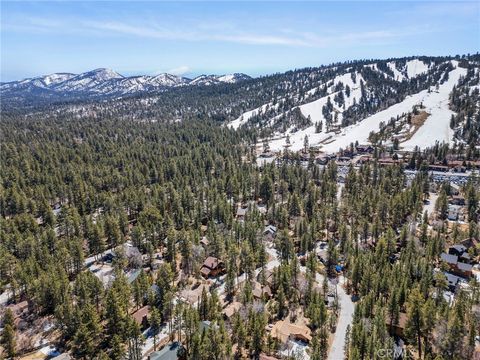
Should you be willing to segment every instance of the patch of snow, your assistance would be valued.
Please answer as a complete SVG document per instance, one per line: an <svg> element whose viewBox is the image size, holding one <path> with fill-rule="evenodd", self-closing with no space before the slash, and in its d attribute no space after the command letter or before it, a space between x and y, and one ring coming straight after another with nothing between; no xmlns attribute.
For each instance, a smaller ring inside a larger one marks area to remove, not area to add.
<svg viewBox="0 0 480 360"><path fill-rule="evenodd" d="M231 127L233 129L237 129L242 125L248 122L248 120L257 115L266 111L269 107L273 106L271 105L273 104L269 103L261 106L255 109L248 111L244 113L239 117L231 122L227 126ZM278 104L276 104L274 108L278 108Z"/></svg>
<svg viewBox="0 0 480 360"><path fill-rule="evenodd" d="M394 79L400 82L404 80L405 78L404 74L397 69L396 66L395 62L388 62L387 65L393 72L394 74Z"/></svg>
<svg viewBox="0 0 480 360"><path fill-rule="evenodd" d="M39 351L43 354L51 357L60 355L60 352L53 346L51 345L47 345L49 346L42 347Z"/></svg>
<svg viewBox="0 0 480 360"><path fill-rule="evenodd" d="M415 60L410 60L406 63L407 75L409 79L411 79L417 76L427 72L429 68L429 66L422 61L417 59L413 59Z"/></svg>
<svg viewBox="0 0 480 360"><path fill-rule="evenodd" d="M317 146L323 141L329 138L334 133L327 133L323 132L319 133L315 133L315 125L314 125L294 133L288 133L290 137L290 150L294 151L298 151L302 149L304 145L304 140L305 136L308 136L309 146ZM269 146L272 151L282 151L286 143L287 136L283 136L269 141Z"/></svg>
<svg viewBox="0 0 480 360"><path fill-rule="evenodd" d="M302 342L298 341L294 341L290 340L286 345L287 349L280 351L280 354L285 357L297 359L307 360L311 359L310 358L308 351L307 353L308 345Z"/></svg>

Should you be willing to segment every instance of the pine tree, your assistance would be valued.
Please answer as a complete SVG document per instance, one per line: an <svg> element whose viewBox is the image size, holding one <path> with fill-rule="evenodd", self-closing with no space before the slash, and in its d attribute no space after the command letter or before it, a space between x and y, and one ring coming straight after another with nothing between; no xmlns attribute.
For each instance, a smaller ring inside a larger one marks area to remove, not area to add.
<svg viewBox="0 0 480 360"><path fill-rule="evenodd" d="M4 316L3 323L3 330L2 334L1 343L5 350L5 352L8 358L15 358L16 354L16 331L14 321L14 316L11 310L7 308Z"/></svg>

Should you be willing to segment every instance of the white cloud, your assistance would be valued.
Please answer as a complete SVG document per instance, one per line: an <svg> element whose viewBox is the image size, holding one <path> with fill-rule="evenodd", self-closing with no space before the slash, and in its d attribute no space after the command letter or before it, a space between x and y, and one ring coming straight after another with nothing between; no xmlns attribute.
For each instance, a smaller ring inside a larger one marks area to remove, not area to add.
<svg viewBox="0 0 480 360"><path fill-rule="evenodd" d="M187 65L183 65L181 66L167 70L167 74L168 73L175 75L183 75L191 71L190 67L186 66Z"/></svg>
<svg viewBox="0 0 480 360"><path fill-rule="evenodd" d="M367 44L417 34L425 29L417 29L406 28L395 30L389 30L379 29L371 31L345 32L335 32L331 29L327 34L319 34L311 32L298 32L290 29L270 30L270 33L250 32L239 29L231 23L219 23L211 28L200 22L182 28L175 24L160 26L156 23L138 25L130 23L115 21L87 21L73 18L60 20L45 18L28 18L22 23L7 24L8 28L22 29L26 31L60 32L79 33L101 36L116 36L125 35L143 38L148 38L178 41L198 42L203 41L236 43L254 45L275 45L299 47L309 47L322 48L333 45Z"/></svg>

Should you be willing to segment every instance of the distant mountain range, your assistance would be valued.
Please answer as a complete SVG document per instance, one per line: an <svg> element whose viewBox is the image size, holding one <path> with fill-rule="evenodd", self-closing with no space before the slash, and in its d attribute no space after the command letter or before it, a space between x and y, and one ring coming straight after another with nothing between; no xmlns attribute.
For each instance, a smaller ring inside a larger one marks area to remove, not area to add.
<svg viewBox="0 0 480 360"><path fill-rule="evenodd" d="M214 121L226 127L254 132L275 152L288 148L293 151L302 150L306 144L330 153L356 144L379 143L396 148L408 150L433 146L439 142L471 147L473 152L480 148L480 55L434 57L422 56L351 61L312 68L300 69L253 78L243 74L220 75L203 75L190 79L169 74L125 77L109 69L99 69L80 74L59 73L0 85L1 106L2 116L20 116L40 118L113 118L117 120L167 122L197 119Z"/></svg>
<svg viewBox="0 0 480 360"><path fill-rule="evenodd" d="M16 81L0 83L0 92L4 100L36 100L40 99L49 100L67 100L83 98L121 97L123 96L149 92L162 91L175 87L188 86L207 86L225 83L230 84L251 79L248 75L240 73L221 75L201 75L192 79L165 73L154 76L143 75L139 76L124 76L112 70L104 68L100 68L80 74L64 73L57 73Z"/></svg>

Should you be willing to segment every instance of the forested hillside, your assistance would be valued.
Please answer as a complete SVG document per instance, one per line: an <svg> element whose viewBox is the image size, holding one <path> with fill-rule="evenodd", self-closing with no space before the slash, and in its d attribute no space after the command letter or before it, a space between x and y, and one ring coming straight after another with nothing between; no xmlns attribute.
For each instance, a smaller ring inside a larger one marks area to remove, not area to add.
<svg viewBox="0 0 480 360"><path fill-rule="evenodd" d="M331 162L325 166L297 160L287 149L280 161L259 167L249 132L239 132L205 118L174 123L128 121L100 111L95 116L78 119L67 115L41 119L5 113L0 124L3 137L0 154L1 175L0 292L4 310L3 355L9 358L38 349L39 338L76 358L101 359L138 359L174 340L182 344L180 357L191 359L218 359L274 357L323 359L338 356L353 359L375 359L384 351L401 351L416 358L472 359L480 319L478 282L472 274L452 288L442 253L452 244L479 244L479 182L473 175L455 190L446 182L433 181L427 171L427 154L415 154L412 160L416 171L407 173L402 165L380 166L383 150L378 148L369 163L345 166ZM466 215L462 223L449 221L448 203L456 190L465 200ZM480 251L478 245L469 246L469 261L476 264ZM436 149L430 156L446 157L448 149ZM435 209L425 204L438 193ZM19 314L18 305L26 302L28 309ZM455 117L453 126L466 118Z"/></svg>
<svg viewBox="0 0 480 360"><path fill-rule="evenodd" d="M477 54L453 57L415 57L395 59L354 61L313 68L307 68L251 79L237 75L239 80L210 81L205 77L190 81L189 86L169 78L161 80L173 85L150 88L144 82L142 90L135 86L122 95L114 90L123 88L115 82L131 80L108 73L99 79L99 72L92 75L81 74L81 81L75 78L62 79L56 87L56 98L38 97L30 81L25 80L14 86L9 83L2 85L2 107L5 111L33 118L51 117L62 118L66 117L165 122L208 119L236 129L254 130L259 138L270 141L272 150L283 150L288 136L292 150L301 150L306 136L310 145L320 147L326 152L335 152L353 143L379 142L411 151L416 147L424 148L434 146L436 142L458 143L479 146L478 128L480 108L478 94L480 83L480 61ZM42 83L55 80L42 78ZM73 87L74 92L61 89ZM53 91L41 87L39 91Z"/></svg>

